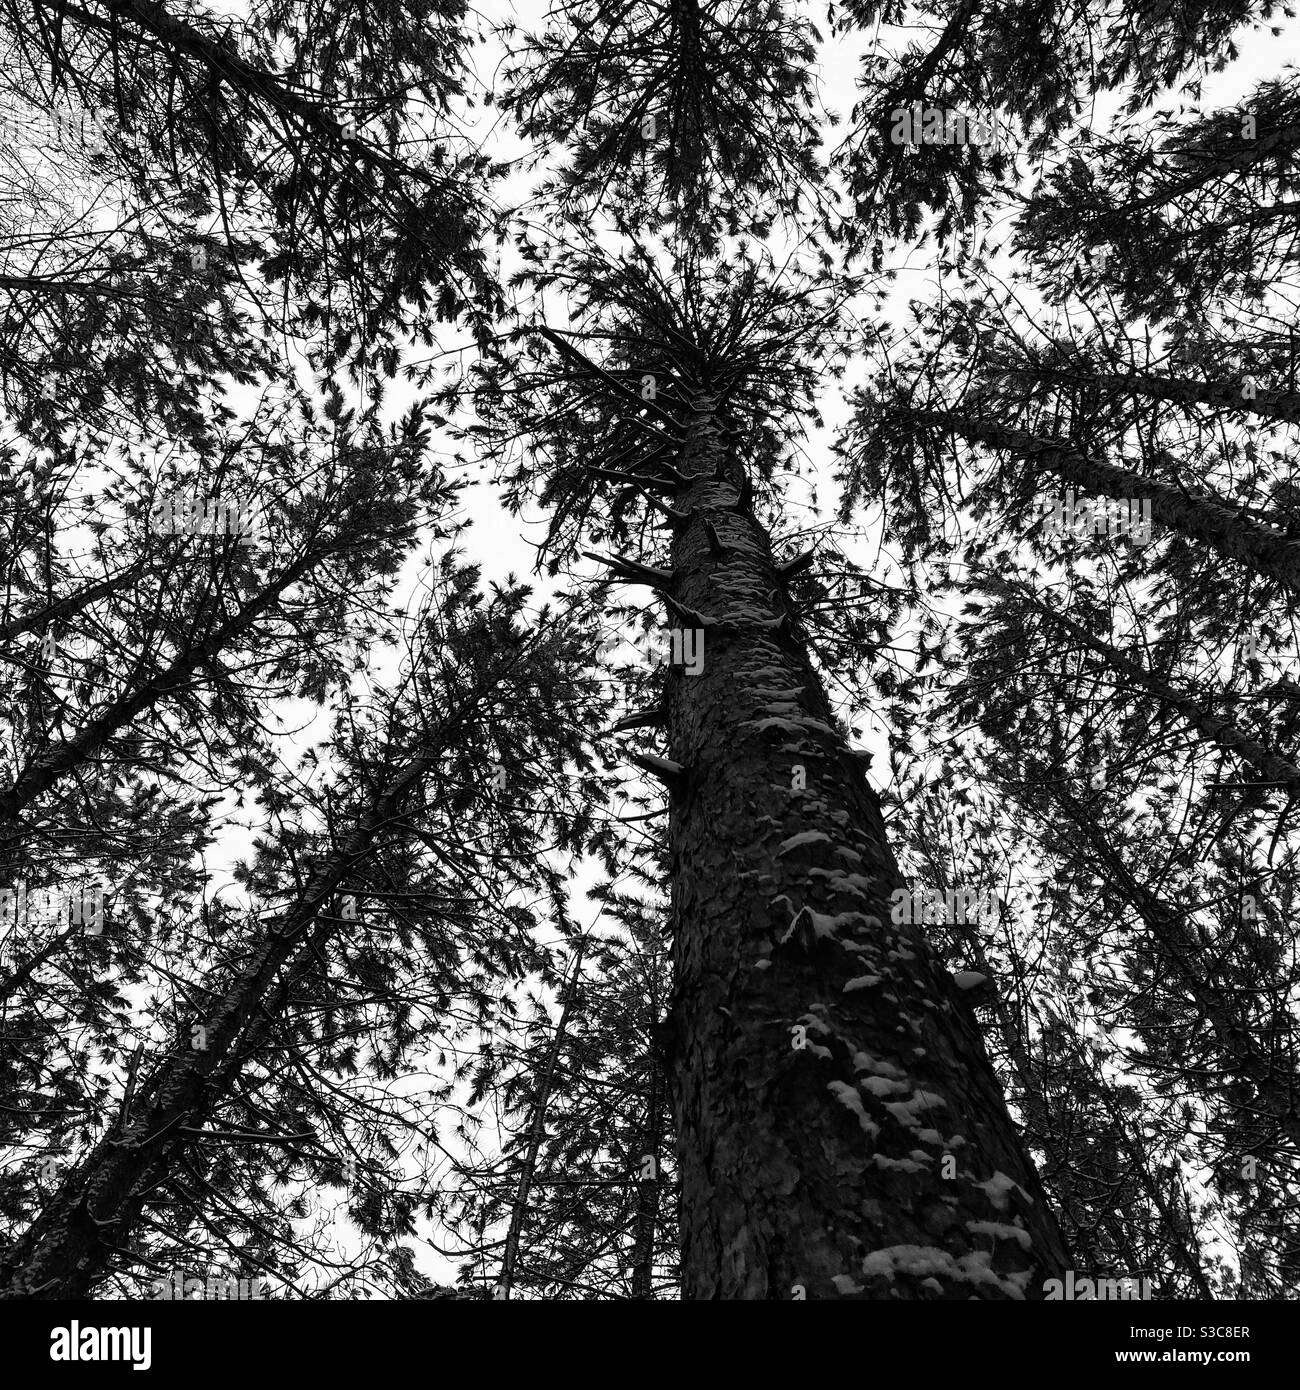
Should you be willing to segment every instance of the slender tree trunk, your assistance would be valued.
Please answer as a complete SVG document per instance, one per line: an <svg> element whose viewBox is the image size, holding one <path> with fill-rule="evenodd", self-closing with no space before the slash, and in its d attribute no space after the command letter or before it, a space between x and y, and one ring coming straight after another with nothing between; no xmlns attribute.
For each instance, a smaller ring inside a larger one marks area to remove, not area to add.
<svg viewBox="0 0 1300 1390"><path fill-rule="evenodd" d="M566 1035L576 996L586 941L580 943L576 955L571 979L565 989L564 1001L538 1082L538 1088L534 1099L528 1143L523 1159L503 1255L501 1270L493 1296L508 1301L513 1285L520 1241L538 1156L544 1132L547 1110L556 1067Z"/></svg>
<svg viewBox="0 0 1300 1390"><path fill-rule="evenodd" d="M1293 393L1258 389L1253 397L1243 396L1243 380L1224 382L1207 382L1143 372L1119 373L1099 371L1057 369L1036 365L1022 369L1009 369L1003 374L1052 385L1096 387L1106 394L1166 401L1184 406L1199 405L1218 411L1231 411L1289 423L1300 421L1300 397Z"/></svg>
<svg viewBox="0 0 1300 1390"><path fill-rule="evenodd" d="M1020 1101L1028 1120L1028 1131L1045 1153L1050 1165L1046 1178L1068 1203L1080 1187L1068 1148L1060 1143L1058 1130L1044 1098L1023 1033L1003 989L994 990L993 1009L1008 1057L1020 1090ZM1179 1222L1166 1197L1152 1177L1145 1156L1136 1143L1125 1115L1116 1109L1104 1078L1097 1076L1096 1083L1134 1167L1134 1171L1160 1219L1168 1248L1182 1266L1201 1298L1214 1297L1199 1262L1185 1246L1186 1224ZM961 933L970 954L970 963L992 980L996 978L975 923L961 922ZM1082 1199L1072 1216L1090 1216L1089 1207ZM1085 1059L1072 1040L1071 1046L1077 1062L1082 1065ZM1129 1273L1135 1276L1141 1272L1135 1267Z"/></svg>
<svg viewBox="0 0 1300 1390"><path fill-rule="evenodd" d="M1243 732L1231 721L1206 710L1198 697L1174 686L1109 643L1097 637L1059 611L1045 604L1026 586L986 572L980 575L980 581L990 592L1014 595L1076 639L1080 645L1129 682L1177 712L1204 741L1240 759L1270 785L1283 786L1291 797L1300 797L1300 767L1274 753L1259 740Z"/></svg>
<svg viewBox="0 0 1300 1390"><path fill-rule="evenodd" d="M0 1004L6 1002L12 994L25 985L39 967L54 956L71 939L84 930L81 924L74 922L35 952L27 960L0 979ZM18 936L18 924L16 919L10 941L16 941ZM5 964L4 958L0 955L0 964Z"/></svg>
<svg viewBox="0 0 1300 1390"><path fill-rule="evenodd" d="M1242 563L1256 573L1300 594L1300 544L1205 494L1164 483L1084 454L1065 442L945 412L926 412L913 416L918 423L936 425L974 443L1024 456L1066 482L1093 494L1120 499L1150 499L1152 520L1163 524L1185 537L1205 542L1222 555Z"/></svg>
<svg viewBox="0 0 1300 1390"><path fill-rule="evenodd" d="M663 1092L663 1067L657 1052L652 1047L650 1061L650 1083L646 1103L646 1125L639 1153L635 1157L641 1165L646 1157L652 1160L653 1177L642 1178L638 1185L635 1232L631 1276L631 1297L637 1300L652 1300L654 1296L653 1278L655 1237L658 1221L661 1186L660 1161L665 1103Z"/></svg>
<svg viewBox="0 0 1300 1390"><path fill-rule="evenodd" d="M47 624L78 612L99 598L129 584L145 571L145 560L140 560L107 579L93 583L40 609L0 625L0 642L7 643L26 632L43 629Z"/></svg>
<svg viewBox="0 0 1300 1390"><path fill-rule="evenodd" d="M1300 1145L1300 1118L1294 1113L1296 1076L1259 1045L1259 1035L1237 1006L1241 994L1226 984L1215 982L1207 961L1205 947L1188 928L1184 914L1139 882L1095 822L1069 793L1058 787L1051 792L1092 848L1107 882L1132 903L1155 942L1163 949L1199 1019L1208 1023L1226 1075L1236 1075L1252 1087L1263 1111L1293 1143Z"/></svg>
<svg viewBox="0 0 1300 1390"><path fill-rule="evenodd" d="M438 766L441 751L413 762L380 796L344 846L315 873L287 917L253 950L250 960L197 1024L204 1032L186 1037L138 1090L131 1119L124 1130L108 1132L65 1178L57 1193L20 1239L0 1256L0 1299L57 1299L84 1297L128 1240L153 1188L165 1177L178 1152L193 1141L259 1040L266 1010L285 997L275 984L281 970L303 952L318 951L339 925L333 918L318 920L330 899L384 828L390 825L415 787Z"/></svg>
<svg viewBox="0 0 1300 1390"><path fill-rule="evenodd" d="M285 591L308 574L328 556L329 550L318 550L299 559L277 576L276 580L203 638L189 643L169 665L105 707L74 737L46 750L18 776L14 783L0 793L0 826L14 821L22 810L65 775L94 756L110 738L140 714L187 685L198 668L222 651L228 643L273 609ZM18 838L13 831L3 839Z"/></svg>
<svg viewBox="0 0 1300 1390"><path fill-rule="evenodd" d="M1152 1176L1151 1156L1138 1130L1133 1127L1133 1111L1117 1103L1111 1085L1100 1072L1095 1058L1086 1053L1074 1032L1068 1032L1069 1046L1076 1065L1089 1071L1097 1097L1105 1108L1114 1128L1113 1132L1119 1146L1127 1155L1134 1174L1158 1213L1166 1234L1167 1246L1190 1280L1198 1297L1208 1300L1215 1298L1200 1260L1199 1247L1189 1248L1189 1241L1196 1247L1194 1223L1172 1205Z"/></svg>
<svg viewBox="0 0 1300 1390"><path fill-rule="evenodd" d="M901 884L876 800L835 722L796 622L767 535L750 510L745 467L724 441L720 411L712 398L699 398L677 463L686 480L678 489L670 607L682 627L705 626L703 671L670 680L667 711L670 760L658 769L670 785L675 986L672 1008L673 1086L681 1183L684 1297L695 1299L888 1298L1038 1298L1069 1261L1060 1233L1006 1108L978 1033L955 1003L955 988L913 924L891 922L890 893Z"/></svg>
<svg viewBox="0 0 1300 1390"><path fill-rule="evenodd" d="M1108 220L1123 220L1141 212L1166 206L1177 197L1202 187L1214 180L1245 170L1269 157L1295 150L1300 144L1300 125L1288 124L1268 132L1246 145L1231 149L1217 158L1209 157L1192 173L1147 196L1123 205L1106 215Z"/></svg>

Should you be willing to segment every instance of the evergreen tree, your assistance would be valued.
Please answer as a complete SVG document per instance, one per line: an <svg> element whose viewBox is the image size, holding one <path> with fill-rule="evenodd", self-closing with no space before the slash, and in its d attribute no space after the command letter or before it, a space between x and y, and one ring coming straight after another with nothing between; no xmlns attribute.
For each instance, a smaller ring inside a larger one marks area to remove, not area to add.
<svg viewBox="0 0 1300 1390"><path fill-rule="evenodd" d="M5 99L25 135L0 149L0 577L0 926L9 927L0 964L0 1290L7 1299L153 1295L162 1280L257 1271L278 1297L1038 1299L1063 1271L1153 1280L1161 1298L1294 1296L1300 1144L1295 917L1299 499L1288 473L1299 408L1294 325L1296 82L1283 73L1231 107L1200 107L1201 82L1230 63L1241 27L1275 22L1272 4L829 6L830 42L861 46L858 99L843 130L818 93L824 35L785 0L567 0L527 26L503 23L492 104L536 184L520 207L487 211L500 168L470 140L472 16L461 3L255 5L238 18L139 0L0 0ZM520 527L544 512L538 559L554 602L463 559L463 473L486 464ZM833 521L819 502L821 409L852 372ZM921 254L937 287L899 310L899 269ZM228 517L195 501L256 513L258 544ZM884 767L861 748L865 726L886 736ZM459 1272L428 1280L421 1244Z"/></svg>

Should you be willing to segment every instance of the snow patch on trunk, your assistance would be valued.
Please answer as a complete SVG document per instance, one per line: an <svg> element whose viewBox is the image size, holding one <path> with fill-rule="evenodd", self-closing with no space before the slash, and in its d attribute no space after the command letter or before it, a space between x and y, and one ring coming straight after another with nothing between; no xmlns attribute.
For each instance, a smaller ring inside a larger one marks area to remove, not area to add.
<svg viewBox="0 0 1300 1390"><path fill-rule="evenodd" d="M778 847L778 855L784 855L801 846L816 843L831 843L830 838L826 833L819 831L806 831L787 838Z"/></svg>
<svg viewBox="0 0 1300 1390"><path fill-rule="evenodd" d="M1032 1248L1032 1241L1028 1232L1022 1226L981 1220L965 1222L965 1229L975 1234L987 1234L996 1239L1010 1239L1016 1241L1026 1252Z"/></svg>
<svg viewBox="0 0 1300 1390"><path fill-rule="evenodd" d="M862 1129L873 1138L879 1134L879 1127L866 1114L860 1096L855 1088L841 1081L827 1082L827 1087L843 1105L855 1114Z"/></svg>
<svg viewBox="0 0 1300 1390"><path fill-rule="evenodd" d="M970 1252L956 1259L948 1250L914 1245L896 1245L872 1252L864 1258L862 1268L864 1275L883 1276L892 1282L897 1274L961 1282L976 1286L992 1286L1013 1299L1024 1299L1029 1271L1002 1276L990 1268L991 1255L986 1251Z"/></svg>
<svg viewBox="0 0 1300 1390"><path fill-rule="evenodd" d="M1000 1171L995 1171L993 1177L985 1182L972 1184L985 1192L994 1208L999 1211L1007 1211L1009 1207L1008 1194L1013 1190L1019 1193L1024 1200L1032 1205L1033 1200L1018 1183Z"/></svg>
<svg viewBox="0 0 1300 1390"><path fill-rule="evenodd" d="M875 1059L863 1051L856 1051L853 1058L853 1066L855 1071L868 1071L880 1076L889 1077L900 1080L907 1080L907 1074L891 1063Z"/></svg>

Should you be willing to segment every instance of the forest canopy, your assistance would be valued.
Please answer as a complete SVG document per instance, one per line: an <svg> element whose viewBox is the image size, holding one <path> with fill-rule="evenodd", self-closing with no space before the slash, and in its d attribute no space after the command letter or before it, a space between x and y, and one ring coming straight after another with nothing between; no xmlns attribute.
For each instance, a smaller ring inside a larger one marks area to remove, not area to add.
<svg viewBox="0 0 1300 1390"><path fill-rule="evenodd" d="M1290 6L1230 0L912 5L786 0L547 0L475 10L456 0L251 0L229 7L162 0L0 0L0 1298L1052 1300L1085 1277L1163 1300L1294 1300L1300 1283L1300 941L1293 890L1300 845L1300 489L1291 477L1299 415L1300 78L1284 58L1300 29Z"/></svg>

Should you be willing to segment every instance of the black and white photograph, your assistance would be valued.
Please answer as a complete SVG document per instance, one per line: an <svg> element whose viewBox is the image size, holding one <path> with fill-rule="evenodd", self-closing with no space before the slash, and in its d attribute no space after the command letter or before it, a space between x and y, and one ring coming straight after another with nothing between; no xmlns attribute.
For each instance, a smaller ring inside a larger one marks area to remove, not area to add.
<svg viewBox="0 0 1300 1390"><path fill-rule="evenodd" d="M560 1324L621 1361L655 1324L617 1314L465 1309L465 1303L883 1303L833 1330L906 1340L883 1375L1018 1365L1086 1374L1130 1364L1267 1365L1300 1287L1300 14L1247 0L0 0L0 1340L26 1384L131 1372L283 1375L397 1371L417 1339L530 1376ZM693 1320L678 1364L703 1378L735 1336L746 1356L811 1345L802 1311L744 1334Z"/></svg>

